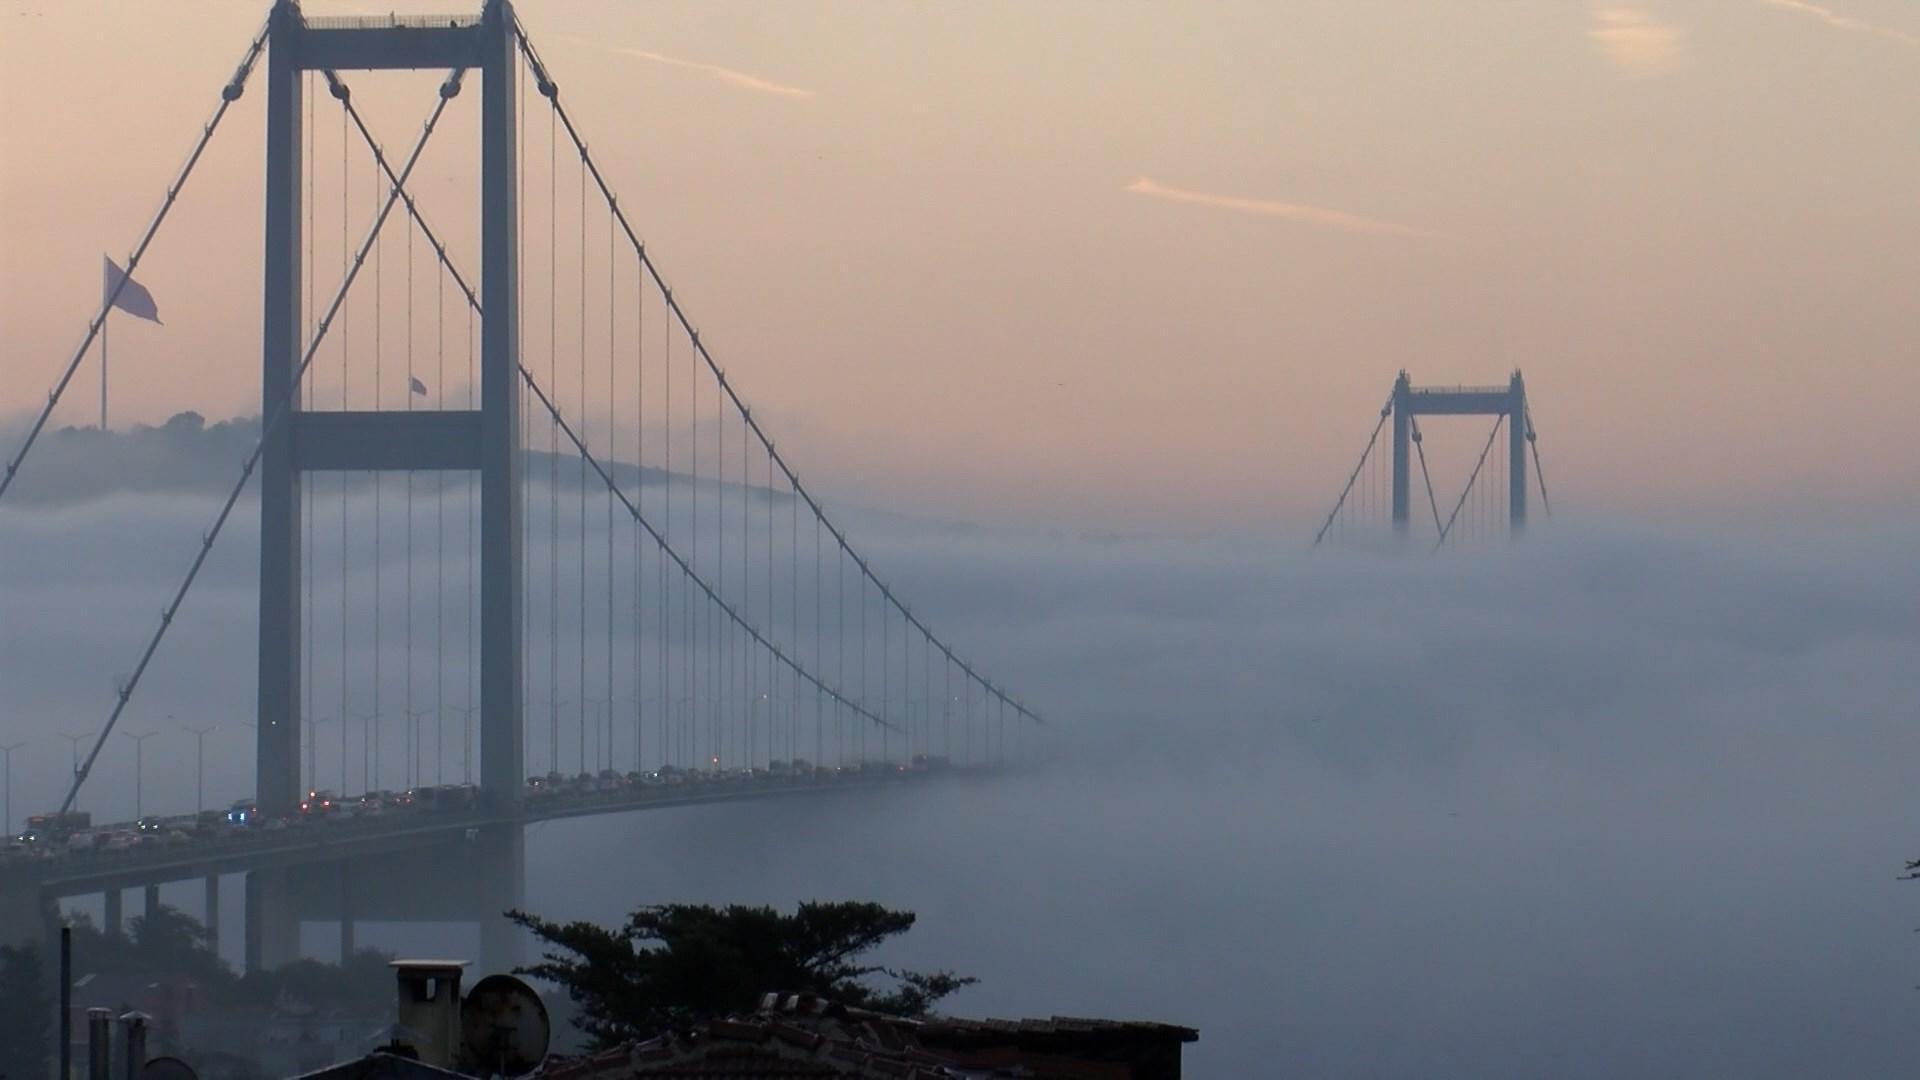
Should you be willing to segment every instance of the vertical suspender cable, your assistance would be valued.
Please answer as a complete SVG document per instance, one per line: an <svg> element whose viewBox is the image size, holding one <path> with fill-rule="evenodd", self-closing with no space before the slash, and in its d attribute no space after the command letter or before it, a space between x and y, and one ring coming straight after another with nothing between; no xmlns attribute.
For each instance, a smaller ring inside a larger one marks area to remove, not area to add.
<svg viewBox="0 0 1920 1080"><path fill-rule="evenodd" d="M346 723L349 688L349 610L349 474L343 470L340 474L340 538L341 640L340 663L342 725ZM351 184L348 151L348 119L343 111L341 118L341 240L342 276L347 272L351 249L348 236ZM351 305L342 308L339 339L341 363L341 410L349 409L349 389L351 324ZM368 720L362 720L362 793L373 791L370 764L371 743L368 732Z"/></svg>
<svg viewBox="0 0 1920 1080"><path fill-rule="evenodd" d="M373 619L372 655L373 670L372 691L374 735L373 764L376 787L382 784L381 757L382 750L380 704L383 653L381 644L382 618L382 475L375 470L367 473L373 484L373 574L372 597ZM377 237L374 245L373 334L373 411L379 411L382 399L382 340L383 242ZM370 195L377 199L379 175L376 163Z"/></svg>
<svg viewBox="0 0 1920 1080"><path fill-rule="evenodd" d="M558 473L558 420L549 417L548 474L549 487L548 544L549 560L548 639L547 643L550 771L559 774L558 661L557 643L558 627L558 518L559 512ZM548 382L558 392L557 365L557 120L549 107L549 196L547 230L549 241L548 281L549 285L548 310L549 319Z"/></svg>
<svg viewBox="0 0 1920 1080"><path fill-rule="evenodd" d="M798 522L799 516L799 500L796 492L790 496L789 578L790 582L790 631L797 650L801 635L798 548L800 537ZM792 687L789 723L789 744L787 757L791 769L797 750L802 709L800 684L796 680Z"/></svg>
<svg viewBox="0 0 1920 1080"><path fill-rule="evenodd" d="M609 491L606 502L606 604L607 626L605 638L606 661L607 767L614 768L613 745L613 728L615 713L615 670L614 655L615 603L617 575L614 568L615 542L614 493ZM606 354L608 374L607 410L607 444L610 459L616 459L619 439L615 422L616 381L615 270L613 259L613 223L610 208L608 218L607 304L608 326L608 346ZM634 584L636 592L635 614L637 619L637 576ZM636 506L641 496L636 482ZM637 475L639 456L636 452L635 465ZM636 663L635 678L639 674Z"/></svg>
<svg viewBox="0 0 1920 1080"><path fill-rule="evenodd" d="M585 731L588 720L587 667L587 602L586 581L587 559L587 495L585 459L583 455L578 462L578 593L578 720L581 732L581 772L588 772L585 756ZM591 415L587 400L586 326L586 281L585 172L583 155L581 159L578 210L579 242L579 275L577 297L579 328L577 343L579 370L579 398L583 440L588 438Z"/></svg>
<svg viewBox="0 0 1920 1080"><path fill-rule="evenodd" d="M300 675L304 696L302 724L314 723L316 681L314 677L316 643L314 487L303 473L299 478L303 508L304 543L301 551L302 575L304 579L303 616L304 661ZM311 72L303 73L302 95L307 107L304 129L306 143L302 163L304 191L303 201L306 217L300 243L304 256L303 279L306 286L303 308L303 340L311 340L314 324L313 297L315 273L314 216L317 182L315 173L314 78ZM301 411L310 411L315 403L315 381L303 380L298 390ZM317 776L317 762L308 761L310 778ZM340 721L344 730L344 712Z"/></svg>
<svg viewBox="0 0 1920 1080"><path fill-rule="evenodd" d="M406 473L405 507L407 518L405 533L406 568L405 573L406 608L405 615L405 709L407 716L408 751L412 767L409 787L417 787L422 773L422 755L418 746L414 693L414 600L413 577L414 549L414 473L410 468ZM415 376L413 349L414 326L413 321L413 228L406 231L405 261L407 278L405 327L406 331L405 359L408 381L405 394L406 412L413 411L413 388Z"/></svg>
<svg viewBox="0 0 1920 1080"><path fill-rule="evenodd" d="M823 605L822 584L822 530L820 522L816 517L815 540L815 570L813 596L815 670L824 670L824 644L822 610ZM814 714L815 744L812 761L815 771L824 765L824 699L816 689Z"/></svg>
<svg viewBox="0 0 1920 1080"><path fill-rule="evenodd" d="M445 550L444 503L446 476L444 470L435 473L435 597L435 692L436 784L445 784L444 771L441 764L444 751L444 723L446 708L444 697L445 667L444 617L445 613L445 593L444 572ZM436 274L436 365L434 395L436 408L445 408L445 272Z"/></svg>

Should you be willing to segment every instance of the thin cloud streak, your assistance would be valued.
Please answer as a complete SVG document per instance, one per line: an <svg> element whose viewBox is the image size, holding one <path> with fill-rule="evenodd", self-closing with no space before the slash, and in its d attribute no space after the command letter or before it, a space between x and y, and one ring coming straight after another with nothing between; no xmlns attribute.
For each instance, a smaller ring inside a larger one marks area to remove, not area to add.
<svg viewBox="0 0 1920 1080"><path fill-rule="evenodd" d="M1660 21L1647 11L1638 8L1617 6L1595 6L1591 11L1592 22L1587 32L1605 59L1617 67L1634 74L1647 75L1656 74L1672 68L1679 60L1685 31L1679 25Z"/></svg>
<svg viewBox="0 0 1920 1080"><path fill-rule="evenodd" d="M673 57L647 50L620 46L604 46L608 51L669 66L702 72L722 81L743 89L789 97L812 99L817 96L813 90L780 84L731 68Z"/></svg>
<svg viewBox="0 0 1920 1080"><path fill-rule="evenodd" d="M631 47L611 45L581 37L566 35L558 39L573 45L649 61L654 63L701 72L739 88L788 97L812 99L818 95L813 90L781 84L732 68L674 57L648 50Z"/></svg>
<svg viewBox="0 0 1920 1080"><path fill-rule="evenodd" d="M1869 34L1900 43L1910 47L1920 47L1920 35L1892 28L1869 23L1804 0L1757 0L1763 4L1780 9L1801 13L1817 19L1834 28L1852 32Z"/></svg>
<svg viewBox="0 0 1920 1080"><path fill-rule="evenodd" d="M1185 189L1163 185L1142 175L1125 188L1126 192L1171 201L1229 210L1242 213L1281 218L1304 224L1369 234L1435 237L1441 235L1429 230L1337 210L1279 201L1233 196Z"/></svg>

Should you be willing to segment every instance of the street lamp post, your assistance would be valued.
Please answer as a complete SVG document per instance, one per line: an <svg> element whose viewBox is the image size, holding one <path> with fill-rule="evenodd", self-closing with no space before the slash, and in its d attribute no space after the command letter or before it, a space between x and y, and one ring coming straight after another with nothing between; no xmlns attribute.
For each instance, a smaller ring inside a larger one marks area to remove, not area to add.
<svg viewBox="0 0 1920 1080"><path fill-rule="evenodd" d="M362 783L363 793L373 793L377 788L379 778L376 770L370 773L369 768L370 755L378 750L370 741L370 731L377 732L378 715L361 712L357 710L343 710L345 714L360 720L362 724Z"/></svg>
<svg viewBox="0 0 1920 1080"><path fill-rule="evenodd" d="M4 757L4 824L0 824L0 829L8 840L13 836L11 828L11 752L25 744L23 741L0 746L0 757Z"/></svg>
<svg viewBox="0 0 1920 1080"><path fill-rule="evenodd" d="M204 736L218 729L218 725L211 724L199 727L182 725L185 731L196 737L196 816L204 812Z"/></svg>
<svg viewBox="0 0 1920 1080"><path fill-rule="evenodd" d="M600 768L600 751L601 727L598 714L601 707L611 705L607 700L589 697L582 700L580 740L581 752L581 772L587 772L585 757L586 734L586 723L589 715L594 716L595 750L595 767L593 771L597 774Z"/></svg>
<svg viewBox="0 0 1920 1080"><path fill-rule="evenodd" d="M463 716L462 732L463 738L463 783L472 783L472 757L471 717L480 710L476 704L468 706L450 706L449 708Z"/></svg>
<svg viewBox="0 0 1920 1080"><path fill-rule="evenodd" d="M144 817L143 806L143 755L144 741L159 732L148 732L137 734L129 732L121 733L136 742L136 821Z"/></svg>
<svg viewBox="0 0 1920 1080"><path fill-rule="evenodd" d="M78 733L62 732L58 734L69 741L72 756L71 763L71 772L73 777L77 778L80 773L77 748L81 741L92 738L97 733L91 732ZM74 809L77 809L77 799Z"/></svg>
<svg viewBox="0 0 1920 1080"><path fill-rule="evenodd" d="M434 712L429 709L409 709L404 711L408 719L408 742L407 757L410 788L418 788L420 784L420 775L423 771L422 755L418 749L419 735L419 719Z"/></svg>
<svg viewBox="0 0 1920 1080"><path fill-rule="evenodd" d="M306 779L305 792L314 792L317 788L317 729L324 720L320 717L302 717L305 730L306 744L304 756L306 769Z"/></svg>

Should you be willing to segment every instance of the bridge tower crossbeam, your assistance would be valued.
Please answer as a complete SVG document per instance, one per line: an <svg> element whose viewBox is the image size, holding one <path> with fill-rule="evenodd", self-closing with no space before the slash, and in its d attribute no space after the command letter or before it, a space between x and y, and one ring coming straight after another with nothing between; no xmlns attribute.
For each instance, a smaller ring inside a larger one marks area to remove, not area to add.
<svg viewBox="0 0 1920 1080"><path fill-rule="evenodd" d="M1517 369L1506 387L1415 387L1404 369L1395 380L1391 401L1392 437L1391 514L1395 533L1407 537L1411 526L1412 443L1415 420L1420 415L1461 415L1505 417L1508 433L1508 521L1510 533L1517 536L1525 529L1527 510L1527 455L1529 424L1524 380Z"/></svg>

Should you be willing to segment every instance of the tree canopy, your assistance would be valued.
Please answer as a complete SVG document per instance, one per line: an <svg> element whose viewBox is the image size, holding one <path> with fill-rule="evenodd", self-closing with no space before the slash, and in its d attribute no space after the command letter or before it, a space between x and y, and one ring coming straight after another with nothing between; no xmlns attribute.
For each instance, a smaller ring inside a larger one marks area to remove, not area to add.
<svg viewBox="0 0 1920 1080"><path fill-rule="evenodd" d="M159 975L190 979L198 983L216 1002L233 1003L272 1001L286 995L316 1006L337 1006L367 1010L384 1010L391 1004L393 981L388 964L394 954L363 948L338 965L300 958L277 969L236 974L216 953L205 925L174 907L162 905L147 914L128 918L126 936L106 934L82 914L73 920L75 971Z"/></svg>
<svg viewBox="0 0 1920 1080"><path fill-rule="evenodd" d="M900 1016L924 1016L935 1002L977 980L946 972L897 971L859 960L869 951L914 926L915 914L861 902L809 902L787 915L770 907L669 904L639 908L615 930L584 921L553 923L516 910L509 917L538 936L547 948L541 962L516 970L563 987L580 1012L574 1023L601 1048L707 1018L753 1009L765 992L809 993L834 1002ZM877 974L893 980L892 988L878 989L867 981Z"/></svg>
<svg viewBox="0 0 1920 1080"><path fill-rule="evenodd" d="M14 948L0 947L0 1078L43 1078L51 1071L51 1056L55 1041L50 1027L54 1007L47 993L39 955L31 946Z"/></svg>

